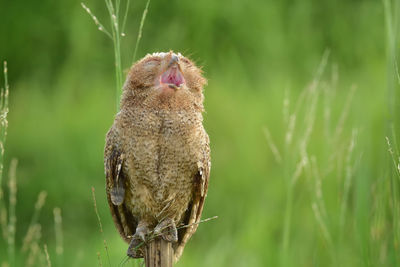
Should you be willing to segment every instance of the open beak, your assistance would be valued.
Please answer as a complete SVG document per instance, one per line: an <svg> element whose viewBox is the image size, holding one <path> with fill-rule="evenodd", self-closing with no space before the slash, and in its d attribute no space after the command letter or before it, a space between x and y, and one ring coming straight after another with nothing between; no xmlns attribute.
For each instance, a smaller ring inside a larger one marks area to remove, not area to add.
<svg viewBox="0 0 400 267"><path fill-rule="evenodd" d="M176 89L174 90L179 89L184 82L184 78L181 72L179 64L179 60L178 56L174 55L172 55L172 57L169 63L166 71L162 74L160 78L160 82L163 84L167 84L169 88Z"/></svg>

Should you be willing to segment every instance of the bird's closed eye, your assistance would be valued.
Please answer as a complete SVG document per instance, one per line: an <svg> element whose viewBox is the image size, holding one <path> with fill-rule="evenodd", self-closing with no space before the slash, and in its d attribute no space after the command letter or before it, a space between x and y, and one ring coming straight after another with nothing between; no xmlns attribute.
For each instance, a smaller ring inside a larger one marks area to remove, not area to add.
<svg viewBox="0 0 400 267"><path fill-rule="evenodd" d="M162 62L158 59L149 59L148 61L144 62L144 67L146 70L150 70L159 65L160 65L160 62Z"/></svg>
<svg viewBox="0 0 400 267"><path fill-rule="evenodd" d="M143 63L147 64L156 63L160 63L161 61L161 59L156 57L151 57L153 58L149 58Z"/></svg>
<svg viewBox="0 0 400 267"><path fill-rule="evenodd" d="M182 57L184 58L181 58L181 61L185 63L186 65L191 66L192 66L192 65L191 61L186 58Z"/></svg>

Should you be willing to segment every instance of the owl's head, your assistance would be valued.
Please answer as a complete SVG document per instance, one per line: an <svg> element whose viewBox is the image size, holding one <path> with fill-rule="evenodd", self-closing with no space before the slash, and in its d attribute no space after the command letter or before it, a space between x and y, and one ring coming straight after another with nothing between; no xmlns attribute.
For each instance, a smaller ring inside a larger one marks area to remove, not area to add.
<svg viewBox="0 0 400 267"><path fill-rule="evenodd" d="M124 86L124 98L134 98L142 103L154 105L162 103L172 105L176 104L189 105L193 104L202 106L203 96L203 87L207 81L202 75L202 71L192 61L178 53L174 53L171 51L167 53L157 53L149 54L132 66L130 70Z"/></svg>

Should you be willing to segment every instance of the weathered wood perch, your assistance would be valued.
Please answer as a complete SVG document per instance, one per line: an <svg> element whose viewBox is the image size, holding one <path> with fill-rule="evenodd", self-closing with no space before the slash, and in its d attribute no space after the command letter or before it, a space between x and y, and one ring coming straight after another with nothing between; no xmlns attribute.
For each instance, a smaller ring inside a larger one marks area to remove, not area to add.
<svg viewBox="0 0 400 267"><path fill-rule="evenodd" d="M160 237L158 237L147 244L145 248L144 258L146 267L172 267L173 263L174 253L171 242L166 241Z"/></svg>

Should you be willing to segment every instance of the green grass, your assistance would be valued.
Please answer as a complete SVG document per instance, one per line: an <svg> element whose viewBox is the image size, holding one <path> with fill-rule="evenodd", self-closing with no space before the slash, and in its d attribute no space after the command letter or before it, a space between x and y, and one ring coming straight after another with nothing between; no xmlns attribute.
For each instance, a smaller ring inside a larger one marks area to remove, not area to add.
<svg viewBox="0 0 400 267"><path fill-rule="evenodd" d="M120 97L122 93L123 82L123 74L121 46L122 37L127 36L124 32L125 27L128 15L128 12L130 4L130 0L126 0L126 5L124 15L122 19L119 13L123 12L120 9L121 1L117 0L114 2L111 0L105 0L105 2L110 20L111 35L109 32L99 21L98 19L83 2L81 5L86 12L90 15L98 29L100 31L104 33L113 41L114 55L115 64L116 90L116 102L117 112L119 108ZM133 54L132 63L135 62L137 52L142 35L143 28L146 17L148 11L150 0L147 0L147 2L141 18L140 25Z"/></svg>

